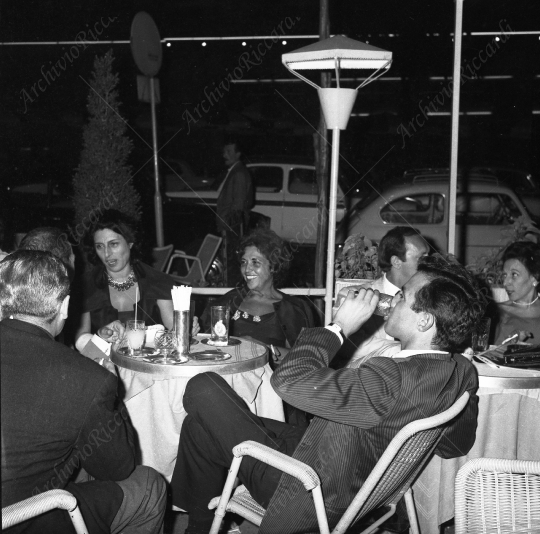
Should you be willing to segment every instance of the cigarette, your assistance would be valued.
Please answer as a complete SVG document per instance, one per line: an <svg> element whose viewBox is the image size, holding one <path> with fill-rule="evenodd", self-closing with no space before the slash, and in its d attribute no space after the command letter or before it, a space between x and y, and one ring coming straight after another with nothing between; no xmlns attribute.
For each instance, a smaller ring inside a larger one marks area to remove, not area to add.
<svg viewBox="0 0 540 534"><path fill-rule="evenodd" d="M503 345L517 337L518 337L519 334L515 334L511 336L504 340L503 340L501 344Z"/></svg>

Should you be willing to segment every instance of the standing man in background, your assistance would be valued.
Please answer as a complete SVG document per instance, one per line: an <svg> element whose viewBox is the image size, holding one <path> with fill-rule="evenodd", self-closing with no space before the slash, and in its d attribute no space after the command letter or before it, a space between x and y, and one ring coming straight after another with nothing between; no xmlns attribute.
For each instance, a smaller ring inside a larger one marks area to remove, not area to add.
<svg viewBox="0 0 540 534"><path fill-rule="evenodd" d="M249 222L249 213L254 205L254 190L251 176L248 170L241 160L242 154L238 141L227 141L223 148L223 158L228 169L223 186L217 201L217 227L223 240L223 256L227 283L231 284L236 271L230 264L234 254L234 249L238 241L247 230Z"/></svg>

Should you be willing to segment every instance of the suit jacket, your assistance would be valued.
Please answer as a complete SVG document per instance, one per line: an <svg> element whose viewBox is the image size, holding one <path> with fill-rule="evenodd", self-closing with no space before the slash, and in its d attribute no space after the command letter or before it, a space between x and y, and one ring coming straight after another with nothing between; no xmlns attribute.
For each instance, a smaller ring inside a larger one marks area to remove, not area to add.
<svg viewBox="0 0 540 534"><path fill-rule="evenodd" d="M466 408L447 430L435 453L446 458L460 456L468 452L474 443L478 409L478 398L475 393L478 386L476 371L471 363L460 355L428 353L400 359L373 358L358 369L329 370L328 365L340 346L338 336L323 327L302 331L294 348L285 358L272 376L271 383L278 394L284 401L315 415L294 453L293 457L313 467L320 477L330 527L333 528L392 439L402 427L412 421L438 414L450 407L465 391L469 391L471 398ZM260 534L276 533L285 534L317 531L316 514L311 496L297 479L283 473L260 528Z"/></svg>
<svg viewBox="0 0 540 534"><path fill-rule="evenodd" d="M117 377L95 363L54 340L48 332L30 323L12 319L4 319L0 324L2 448L2 507L50 489L66 489L76 495L84 518L91 533L110 532L110 525L123 500L122 488L113 482L126 479L135 467L135 451L132 427L128 420L125 405L116 397ZM60 533L73 531L67 512L55 510L31 522L40 522L34 531ZM80 464L98 481L75 485L69 480Z"/></svg>
<svg viewBox="0 0 540 534"><path fill-rule="evenodd" d="M229 171L225 179L224 184L217 201L217 222L218 230L223 231L227 231L243 222L246 227L249 211L253 208L255 200L252 179L248 169L241 161L237 161Z"/></svg>

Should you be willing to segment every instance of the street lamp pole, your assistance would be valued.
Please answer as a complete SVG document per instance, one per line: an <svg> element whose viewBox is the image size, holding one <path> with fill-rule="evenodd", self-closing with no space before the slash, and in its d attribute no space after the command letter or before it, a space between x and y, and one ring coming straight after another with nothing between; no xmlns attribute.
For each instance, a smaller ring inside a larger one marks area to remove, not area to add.
<svg viewBox="0 0 540 534"><path fill-rule="evenodd" d="M340 128L332 128L331 176L330 185L329 212L328 235L328 247L326 273L326 283L327 293L325 299L325 325L331 321L332 303L332 292L328 293L328 288L333 288L335 265L334 267L335 255L335 234L337 210L337 199L339 159L340 139Z"/></svg>
<svg viewBox="0 0 540 534"><path fill-rule="evenodd" d="M282 62L290 72L317 89L327 128L333 130L329 210L327 263L326 272L325 325L332 321L332 302L334 278L335 239L337 196L339 165L340 131L346 128L357 94L358 89L373 81L389 69L392 61L392 53L342 36L335 36L282 55ZM340 69L370 69L375 71L355 89L344 88L340 87ZM322 88L298 72L303 70L320 71L334 71L337 88Z"/></svg>

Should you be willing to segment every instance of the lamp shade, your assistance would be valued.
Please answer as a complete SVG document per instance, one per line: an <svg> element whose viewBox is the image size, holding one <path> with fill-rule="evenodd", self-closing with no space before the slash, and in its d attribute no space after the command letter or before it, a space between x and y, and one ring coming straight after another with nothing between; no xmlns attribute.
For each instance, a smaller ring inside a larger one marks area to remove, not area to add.
<svg viewBox="0 0 540 534"><path fill-rule="evenodd" d="M329 130L337 128L341 130L345 130L358 92L354 89L338 88L319 88L318 93L325 120L326 126Z"/></svg>
<svg viewBox="0 0 540 534"><path fill-rule="evenodd" d="M322 40L292 52L282 55L282 63L290 70L316 70L335 69L336 58L339 62L340 69L374 69L389 68L392 60L392 52L381 49L337 34L337 36Z"/></svg>

